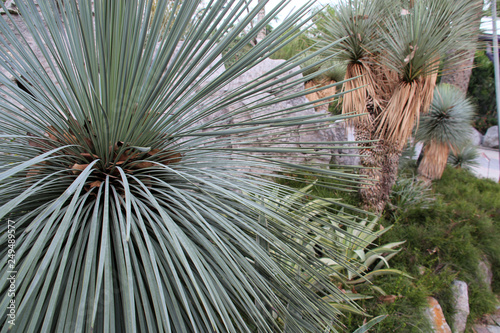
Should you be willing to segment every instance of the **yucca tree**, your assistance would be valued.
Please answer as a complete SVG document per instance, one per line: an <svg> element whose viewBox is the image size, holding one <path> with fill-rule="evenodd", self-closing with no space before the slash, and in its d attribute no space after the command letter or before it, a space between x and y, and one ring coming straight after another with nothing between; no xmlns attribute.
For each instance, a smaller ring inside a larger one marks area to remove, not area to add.
<svg viewBox="0 0 500 333"><path fill-rule="evenodd" d="M271 11L227 53L222 54L260 10L263 2L247 12L246 1L208 1L206 10L196 15L200 1L165 1L141 0L47 1L16 0L21 19L1 5L6 13L0 19L0 156L0 210L1 298L2 332L323 332L336 327L337 311L327 303L334 301L348 301L330 281L328 267L317 258L305 255L314 235L322 235L321 228L310 229L307 216L301 219L289 211L299 211L304 203L270 205L276 194L287 195L294 191L273 181L275 177L300 180L302 174L336 178L355 186L357 177L314 165L294 165L283 153L314 157L329 153L335 143L301 142L291 149L286 139L293 127L300 135L326 128L333 119L318 113L304 113L312 104L290 105L287 100L306 94L293 88L308 79L300 77L300 61L288 61L256 80L231 89L226 85L277 50L285 33L306 15L307 5L296 12L229 68L223 66L274 17L284 4ZM321 250L342 264L338 249L325 247ZM282 111L269 114L267 106L282 102ZM330 209L333 215L340 205L334 202ZM301 279L302 273L314 277L310 280ZM29 43L22 27L33 37ZM250 101L241 107L240 100Z"/></svg>
<svg viewBox="0 0 500 333"><path fill-rule="evenodd" d="M436 86L433 99L428 113L421 118L416 137L416 141L424 141L423 153L423 157L418 168L418 174L432 180L441 178L447 163L450 150L457 153L460 147L464 145L469 140L472 129L472 123L474 116L474 108L471 102L465 97L460 89L454 86L447 84L441 84Z"/></svg>
<svg viewBox="0 0 500 333"><path fill-rule="evenodd" d="M311 92L306 97L311 101L317 101L314 108L318 111L328 111L330 103L336 100L338 89L338 82L343 81L346 69L343 63L332 61L326 61L320 66L310 68L310 64L320 61L320 57L315 57L304 63L303 67L309 68L309 69L304 72L304 75L308 75L313 78L305 83L305 89L309 89Z"/></svg>
<svg viewBox="0 0 500 333"><path fill-rule="evenodd" d="M357 138L365 142L373 139L372 150L369 144L361 144L368 149L362 151L361 163L366 168L361 172L373 181L360 190L360 195L368 208L381 212L389 198L390 191L396 179L399 156L418 119L420 113L427 110L431 102L440 62L449 49L460 50L467 49L471 28L467 29L474 21L472 6L478 5L465 0L454 1L444 0L391 1L381 0L347 0L340 3L334 16L324 22L321 37L326 43L336 40L343 39L330 50L331 54L338 53L340 58L347 62L347 70L345 78L349 82L344 85L343 110L344 114L358 113L364 115L353 120ZM456 64L460 58L448 57L447 62ZM357 86L364 87L350 93Z"/></svg>

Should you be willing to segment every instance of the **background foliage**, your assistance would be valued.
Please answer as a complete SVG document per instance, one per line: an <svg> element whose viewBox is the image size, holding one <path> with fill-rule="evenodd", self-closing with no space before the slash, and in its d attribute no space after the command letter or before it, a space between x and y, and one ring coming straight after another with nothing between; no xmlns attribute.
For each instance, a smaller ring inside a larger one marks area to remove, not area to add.
<svg viewBox="0 0 500 333"><path fill-rule="evenodd" d="M468 95L472 102L476 105L477 115L473 126L483 134L484 134L489 127L497 125L498 121L496 109L495 94L494 72L493 63L485 54L485 51L477 51L474 62L474 66L469 84Z"/></svg>

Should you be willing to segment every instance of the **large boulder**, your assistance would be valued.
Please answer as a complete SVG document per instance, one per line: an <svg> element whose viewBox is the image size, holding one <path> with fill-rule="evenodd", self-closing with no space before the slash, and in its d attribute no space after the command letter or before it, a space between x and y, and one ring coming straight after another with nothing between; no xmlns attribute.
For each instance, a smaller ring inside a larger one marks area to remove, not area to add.
<svg viewBox="0 0 500 333"><path fill-rule="evenodd" d="M201 118L196 125L215 121L219 124L240 123L249 123L291 117L313 116L322 117L331 117L328 112L317 112L304 95L304 83L298 83L303 78L299 68L293 68L282 70L286 60L279 60L265 59L254 67L235 78L210 97L208 105L215 104L227 96L236 93L245 87L253 84L264 78L271 77L270 86L257 94L239 99L235 103L223 108L209 118ZM327 143L334 142L347 141L348 133L343 124L331 124L327 126L319 126L315 123L309 124L287 126L285 131L283 127L271 127L260 133L259 138L252 138L253 146L264 149L274 147L292 149L312 147L308 142L315 142L317 146L322 146L321 142L325 142L324 147L316 151L326 154L305 154L294 152L283 153L269 152L261 152L260 155L267 156L280 157L290 163L311 164L318 163L328 166L332 160L332 156L341 158L334 162L340 164L357 164L356 158L350 155L357 154L344 144L332 145ZM241 143L245 136L239 136L238 140L231 141L231 148L242 149L249 147ZM192 111L197 113L202 111L208 104L196 106ZM291 94L295 94L294 98L285 98ZM292 87L284 91L283 86ZM205 80L204 84L209 84L210 80ZM278 99L275 103L266 103ZM250 112L242 111L249 109L253 110Z"/></svg>
<svg viewBox="0 0 500 333"><path fill-rule="evenodd" d="M481 145L483 140L483 136L479 131L474 128L472 128L471 133L469 138L471 143L474 145L479 146Z"/></svg>
<svg viewBox="0 0 500 333"><path fill-rule="evenodd" d="M482 143L484 147L494 148L498 148L499 146L499 130L498 126L494 126L489 128L483 138L483 143Z"/></svg>
<svg viewBox="0 0 500 333"><path fill-rule="evenodd" d="M340 121L330 124L330 128L333 134L333 138L335 142L340 142L335 145L340 147L332 150L333 154L332 158L330 162L332 165L341 166L360 166L360 161L359 148L357 150L354 135L354 130L352 126L347 126L346 122ZM339 143L345 141L346 143Z"/></svg>

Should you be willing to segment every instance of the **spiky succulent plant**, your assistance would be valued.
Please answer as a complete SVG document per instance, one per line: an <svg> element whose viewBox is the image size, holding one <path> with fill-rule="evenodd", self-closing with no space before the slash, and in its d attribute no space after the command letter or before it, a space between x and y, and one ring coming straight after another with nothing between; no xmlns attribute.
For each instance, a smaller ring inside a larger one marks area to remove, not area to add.
<svg viewBox="0 0 500 333"><path fill-rule="evenodd" d="M479 166L479 162L477 161L480 156L478 149L473 145L468 143L460 147L454 151L450 152L447 163L455 168L472 169L471 168Z"/></svg>
<svg viewBox="0 0 500 333"><path fill-rule="evenodd" d="M203 11L198 11L201 1L170 1L145 0L44 1L18 0L16 11L0 2L4 12L0 19L0 178L1 332L305 332L323 332L327 327L334 329L337 312L298 273L307 272L323 287L323 292L345 298L328 279L328 267L309 255L305 245L312 241L301 219L292 218L289 211L300 211L300 205L283 203L271 207L265 203L274 200L274 193L289 193L294 191L273 181L273 177L296 178L302 174L348 179L355 186L356 176L313 165L296 164L287 155L318 157L329 152L333 144L297 140L326 127L332 118L308 110L311 103L290 104L289 100L306 94L295 87L301 84L300 61L287 61L250 82L233 83L280 47L283 34L305 17L308 5L302 7L229 68L223 67L285 6L283 1L243 37L242 33L266 1L261 1L251 10L245 1L210 0ZM279 104L278 111L268 111L272 104Z"/></svg>
<svg viewBox="0 0 500 333"><path fill-rule="evenodd" d="M416 137L417 141L435 141L439 143L447 144L451 147L457 147L464 144L469 138L472 129L471 125L474 115L474 107L470 100L466 98L460 90L453 86L448 84L440 84L435 88L434 97L428 113L421 117Z"/></svg>
<svg viewBox="0 0 500 333"><path fill-rule="evenodd" d="M479 2L467 0L421 0L417 1L395 0L343 0L338 2L333 14L323 15L324 22L318 22L320 33L318 37L319 44L335 40L342 40L329 49L331 54L338 53L339 58L348 63L343 88L346 93L342 98L342 113L347 114L354 113L363 115L353 120L357 140L379 140L369 145L374 148L362 151L361 163L365 168L361 173L376 181L361 188L360 195L368 208L381 212L389 198L391 189L396 179L399 156L419 118L419 114L426 111L430 105L441 60L446 57L446 61L455 68L460 66L460 57L446 55L451 49L459 53L468 49L476 39L475 30Z"/></svg>
<svg viewBox="0 0 500 333"><path fill-rule="evenodd" d="M430 179L439 179L441 176L447 163L450 150L455 151L469 140L472 128L471 124L474 116L474 107L458 88L448 84L440 84L435 88L434 97L428 113L422 117L417 131L416 140L424 142L423 153L423 157L418 170L420 174Z"/></svg>

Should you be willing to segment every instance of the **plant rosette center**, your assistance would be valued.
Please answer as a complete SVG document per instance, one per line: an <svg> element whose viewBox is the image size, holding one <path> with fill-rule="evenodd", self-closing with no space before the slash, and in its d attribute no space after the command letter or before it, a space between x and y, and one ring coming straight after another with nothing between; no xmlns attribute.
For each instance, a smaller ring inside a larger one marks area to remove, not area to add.
<svg viewBox="0 0 500 333"><path fill-rule="evenodd" d="M52 133L47 133L46 136L49 140L34 139L33 135L27 134L31 137L28 142L31 147L35 147L47 152L62 145L73 144L76 142L83 142L82 146L72 146L66 149L62 150L63 155L71 157L67 162L68 172L73 175L78 175L96 160L101 161L93 165L94 170L92 174L88 179L88 185L84 186L87 192L93 188L100 187L103 181L108 177L113 181L121 178L118 167L122 169L126 174L136 174L147 169L178 163L182 160L182 155L179 153L167 148L167 144L162 145L158 148L133 146L129 143L119 141L109 145L108 149L103 152L98 152L95 148L91 136L83 131L75 135L71 130L61 133L52 128ZM32 176L37 174L36 168L43 167L39 165L34 169L28 170L27 176ZM45 160L43 166L49 166L50 162Z"/></svg>

